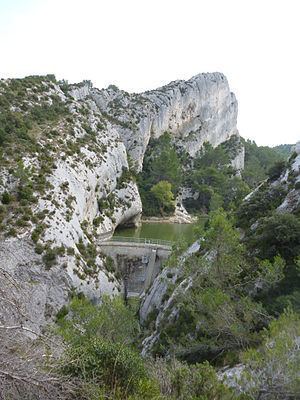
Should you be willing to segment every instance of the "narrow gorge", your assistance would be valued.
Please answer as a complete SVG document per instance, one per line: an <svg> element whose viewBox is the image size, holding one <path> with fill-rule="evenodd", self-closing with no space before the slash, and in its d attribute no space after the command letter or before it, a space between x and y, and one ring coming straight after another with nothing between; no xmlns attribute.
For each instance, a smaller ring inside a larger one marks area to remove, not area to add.
<svg viewBox="0 0 300 400"><path fill-rule="evenodd" d="M53 76L39 77L29 77L22 80L2 80L0 86L1 104L16 120L15 150L2 153L0 193L2 197L0 263L22 282L32 294L30 300L31 320L39 326L56 314L67 301L69 292L73 287L93 299L100 299L103 293L113 294L121 290L120 283L108 265L101 251L101 240L112 235L116 227L138 224L142 211L142 204L134 176L142 170L143 160L150 138L157 139L167 131L178 152L183 150L192 161L206 141L215 147L238 135L236 126L237 116L237 103L234 95L230 90L225 76L219 73L199 74L188 81L176 81L159 89L139 94L129 94L113 86L101 90L94 88L89 81L74 85L56 81ZM238 147L232 158L232 164L237 171L243 168L243 147ZM25 125L26 134L22 132L21 123ZM15 227L11 228L10 221L16 221Z"/></svg>

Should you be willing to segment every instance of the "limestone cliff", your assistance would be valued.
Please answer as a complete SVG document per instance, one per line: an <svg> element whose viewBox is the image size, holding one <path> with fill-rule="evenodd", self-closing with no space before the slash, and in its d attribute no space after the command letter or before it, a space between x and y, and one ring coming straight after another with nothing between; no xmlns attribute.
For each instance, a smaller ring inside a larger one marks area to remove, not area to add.
<svg viewBox="0 0 300 400"><path fill-rule="evenodd" d="M193 158L206 140L215 146L236 135L237 103L235 97L230 91L226 78L221 73L199 74L188 81L176 81L159 89L139 94L129 94L113 86L100 90L93 87L89 81L74 85L56 81L52 76L42 77L30 77L23 80L2 80L0 84L0 116L4 127L0 169L1 176L0 187L1 210L0 266L31 287L35 294L31 309L40 311L39 324L56 313L65 302L72 286L97 300L104 291L111 294L120 291L120 285L101 252L101 238L110 235L119 224L137 224L142 210L141 202L134 176L142 167L144 154L151 136L158 137L166 131L170 132L177 146L184 148ZM233 163L238 170L243 167L243 156L241 152ZM37 320L33 310L32 319Z"/></svg>
<svg viewBox="0 0 300 400"><path fill-rule="evenodd" d="M84 99L90 96L95 102L99 108L110 116L110 121L116 126L129 154L136 163L138 170L142 168L143 157L151 135L156 138L168 131L173 134L177 145L183 147L191 157L195 156L206 140L215 147L237 133L236 123L237 119L237 102L235 96L230 91L226 77L220 73L208 73L198 75L187 81L175 81L158 89L139 94L129 94L113 86L102 90L91 88L71 93L76 97Z"/></svg>

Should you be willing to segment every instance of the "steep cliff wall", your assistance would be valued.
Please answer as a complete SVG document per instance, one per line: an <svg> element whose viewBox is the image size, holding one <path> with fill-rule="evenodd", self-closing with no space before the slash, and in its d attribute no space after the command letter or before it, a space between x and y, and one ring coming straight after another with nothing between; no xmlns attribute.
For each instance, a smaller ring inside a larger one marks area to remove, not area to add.
<svg viewBox="0 0 300 400"><path fill-rule="evenodd" d="M236 123L237 119L237 102L235 96L230 91L226 77L220 73L208 73L198 75L187 81L176 81L155 90L139 94L129 94L112 87L103 90L93 89L82 91L77 96L84 98L91 96L100 109L111 116L111 120L117 128L130 156L136 161L138 171L142 168L143 157L151 135L156 138L167 131L173 134L177 145L184 148L192 158L202 146L205 141L209 142L215 147L237 133Z"/></svg>
<svg viewBox="0 0 300 400"><path fill-rule="evenodd" d="M176 81L159 89L140 94L129 94L112 86L99 91L88 82L70 86L64 82L57 82L51 77L0 81L0 116L4 122L5 132L0 164L1 176L0 188L1 208L1 244L0 266L10 271L16 278L28 282L41 270L35 289L34 311L38 308L42 316L39 322L54 315L65 302L70 288L74 287L97 300L103 292L118 293L120 286L101 253L101 238L110 235L119 224L137 224L142 210L141 201L133 175L142 168L143 158L150 136L157 137L169 130L177 146L184 148L192 158L206 140L216 146L236 134L237 103L235 97L230 91L226 78L220 73L198 75L186 82ZM241 156L234 162L238 168L242 168L243 160ZM14 125L11 131L11 119Z"/></svg>

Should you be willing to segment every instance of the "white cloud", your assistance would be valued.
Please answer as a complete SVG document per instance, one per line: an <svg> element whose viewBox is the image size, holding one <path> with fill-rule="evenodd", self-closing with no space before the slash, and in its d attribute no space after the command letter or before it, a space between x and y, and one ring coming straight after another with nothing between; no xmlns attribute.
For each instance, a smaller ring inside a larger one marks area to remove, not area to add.
<svg viewBox="0 0 300 400"><path fill-rule="evenodd" d="M274 0L119 0L19 0L13 9L12 1L0 0L0 77L18 77L30 74L56 73L57 77L75 81L91 79L98 88L113 83L128 91L139 91L154 88L175 79L186 79L200 72L219 71L226 73L232 89L236 94L240 105L239 126L241 135L255 139L258 144L272 144L294 142L300 137L298 116L300 86L298 44L300 29L298 22L299 8L297 0L278 1Z"/></svg>

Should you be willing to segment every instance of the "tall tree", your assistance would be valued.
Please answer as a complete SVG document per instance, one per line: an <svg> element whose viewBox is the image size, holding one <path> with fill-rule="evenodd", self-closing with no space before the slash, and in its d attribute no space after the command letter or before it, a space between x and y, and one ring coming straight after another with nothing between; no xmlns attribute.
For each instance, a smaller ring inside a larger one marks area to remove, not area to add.
<svg viewBox="0 0 300 400"><path fill-rule="evenodd" d="M158 202L160 207L160 211L163 216L166 210L172 210L173 212L174 206L174 198L171 188L172 190L172 185L167 181L160 181L151 188L151 193L154 195Z"/></svg>

